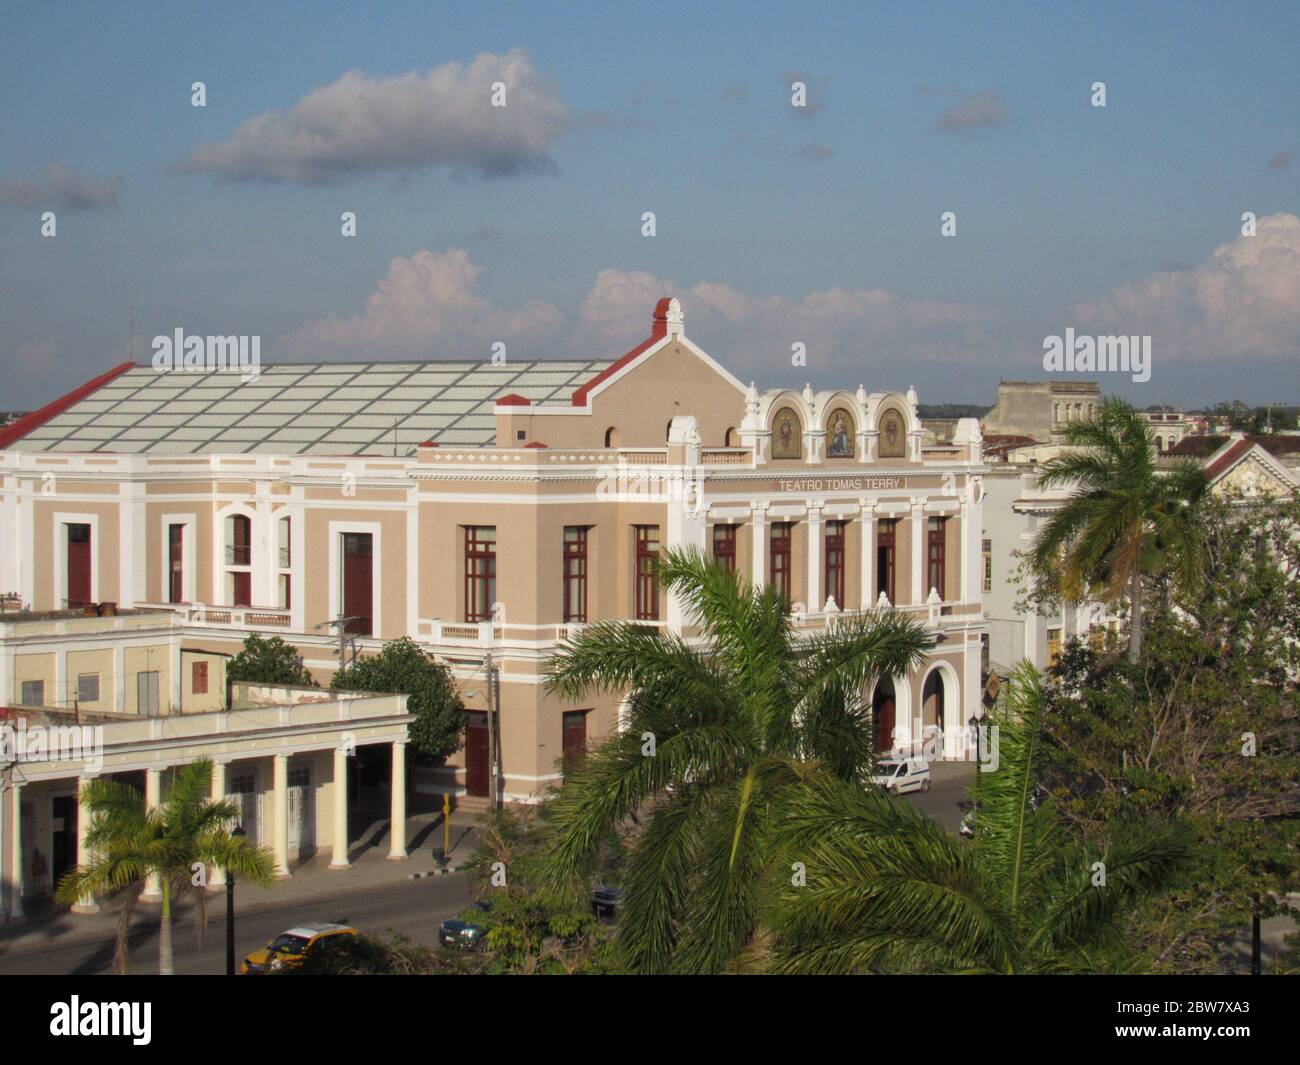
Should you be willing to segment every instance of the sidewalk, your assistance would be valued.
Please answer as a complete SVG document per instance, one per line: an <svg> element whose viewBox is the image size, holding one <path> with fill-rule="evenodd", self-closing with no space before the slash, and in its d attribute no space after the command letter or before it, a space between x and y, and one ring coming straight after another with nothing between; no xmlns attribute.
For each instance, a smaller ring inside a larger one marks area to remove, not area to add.
<svg viewBox="0 0 1300 1065"><path fill-rule="evenodd" d="M307 860L289 864L292 876L263 888L240 881L236 887L238 911L249 914L291 905L306 900L402 882L439 868L437 857L443 845L443 817L440 811L411 814L406 820L407 861L388 861L389 823L387 816L368 820L363 813L352 825L348 869L329 869L332 856L328 847ZM7 948L21 948L38 943L67 942L115 935L120 903L114 899L102 904L99 914L75 915L47 900L27 900L23 919L0 924L0 943ZM453 811L450 819L451 865L456 867L470 857L477 843L479 814L473 811ZM209 920L223 912L225 888L208 892ZM140 902L134 920L156 920L158 902ZM187 899L175 906L175 917L187 913L193 903ZM364 824L364 831L356 832L356 824Z"/></svg>

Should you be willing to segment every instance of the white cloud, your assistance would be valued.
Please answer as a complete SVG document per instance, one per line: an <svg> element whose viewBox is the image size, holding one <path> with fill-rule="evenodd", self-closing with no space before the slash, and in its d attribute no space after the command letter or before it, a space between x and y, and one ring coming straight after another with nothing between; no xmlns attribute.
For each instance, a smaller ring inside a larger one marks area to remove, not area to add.
<svg viewBox="0 0 1300 1065"><path fill-rule="evenodd" d="M833 288L796 297L751 294L722 282L702 282L686 289L647 273L602 270L581 306L581 322L574 336L573 350L606 354L630 347L648 328L650 310L664 293L678 296L684 307L688 335L740 375L790 371L791 344L806 344L810 376L833 370L848 373L879 366L879 360L969 359L971 346L981 338L988 314L973 307L944 301L906 298L883 290Z"/></svg>
<svg viewBox="0 0 1300 1065"><path fill-rule="evenodd" d="M1007 112L1000 93L996 91L985 91L971 96L954 104L945 110L936 121L936 129L943 131L970 129L990 128L1003 125L1007 118Z"/></svg>
<svg viewBox="0 0 1300 1065"><path fill-rule="evenodd" d="M453 248L439 254L423 249L409 258L395 257L361 312L342 319L335 314L305 325L283 340L282 348L294 357L321 358L333 355L364 359L386 356L430 358L464 358L478 351L486 358L493 341L518 342L528 347L555 333L563 321L559 310L544 302L532 299L513 311L496 307L475 291L482 267L475 265L465 249Z"/></svg>
<svg viewBox="0 0 1300 1065"><path fill-rule="evenodd" d="M286 112L268 111L245 121L226 142L202 144L172 168L183 173L213 173L227 180L263 180L310 184L328 182L357 172L404 171L438 166L496 176L549 166L548 146L568 125L567 111L556 86L538 75L526 50L516 48L503 55L480 53L468 65L452 62L430 70L377 79L355 70L308 94ZM499 81L506 86L506 106L492 106L492 86Z"/></svg>
<svg viewBox="0 0 1300 1065"><path fill-rule="evenodd" d="M1159 272L1117 288L1100 299L1076 305L1076 326L1104 333L1153 335L1154 358L1205 360L1221 357L1296 357L1300 350L1300 218L1293 214L1281 213L1258 219L1256 236L1239 236L1215 249L1211 257L1189 269Z"/></svg>
<svg viewBox="0 0 1300 1065"><path fill-rule="evenodd" d="M119 180L90 177L65 164L53 162L47 165L42 178L31 180L12 179L0 181L0 204L24 209L64 211L93 210L116 205Z"/></svg>

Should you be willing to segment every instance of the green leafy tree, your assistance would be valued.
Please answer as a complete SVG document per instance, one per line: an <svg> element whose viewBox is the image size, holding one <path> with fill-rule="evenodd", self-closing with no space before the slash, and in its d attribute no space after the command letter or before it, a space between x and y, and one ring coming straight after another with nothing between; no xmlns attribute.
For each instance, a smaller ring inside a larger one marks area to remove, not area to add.
<svg viewBox="0 0 1300 1065"><path fill-rule="evenodd" d="M704 634L701 646L672 633L632 623L612 622L590 625L565 644L552 662L547 688L570 699L596 689L629 696L628 726L589 754L549 804L545 868L549 884L584 894L593 854L633 817L642 822L627 864L618 942L624 961L633 972L716 972L734 965L765 935L761 925L764 892L774 863L773 832L787 792L815 769L855 784L863 779L873 760L874 739L861 692L874 677L907 675L924 657L931 642L921 626L896 611L848 617L831 632L800 638L792 629L788 605L775 589L743 586L737 576L691 550L664 553L658 577Z"/></svg>
<svg viewBox="0 0 1300 1065"><path fill-rule="evenodd" d="M1190 859L1190 835L1180 826L1149 828L1136 821L1118 823L1095 845L1076 842L1062 831L1052 801L1033 802L1041 744L1042 693L1038 675L1025 664L1013 676L1012 693L995 716L998 769L977 776L974 841L967 844L910 806L821 774L790 793L778 833L786 867L805 870L806 882L788 876L774 907L773 923L777 932L773 968L780 973L818 974L917 971L1028 973L1127 971L1133 963L1123 943L1124 920L1134 906L1172 882Z"/></svg>
<svg viewBox="0 0 1300 1065"><path fill-rule="evenodd" d="M246 637L241 651L232 658L227 667L227 680L232 681L248 681L272 685L318 686L304 665L301 657L294 648L277 636L264 638L254 633Z"/></svg>
<svg viewBox="0 0 1300 1065"><path fill-rule="evenodd" d="M162 893L159 933L159 970L162 975L173 974L172 897L194 896L200 929L206 916L204 890L210 869L224 869L256 884L270 883L274 866L269 852L230 832L240 813L233 802L210 800L212 763L204 758L173 770L169 776L170 786L158 807L146 811L143 794L131 786L109 779L95 779L83 790L81 803L91 820L85 843L93 856L88 864L66 874L56 889L56 899L69 906L83 899L118 893L123 894L115 942L115 961L119 974L128 971L128 936L130 921L148 876L157 875Z"/></svg>
<svg viewBox="0 0 1300 1065"><path fill-rule="evenodd" d="M1111 647L1072 643L1051 675L1045 733L1046 781L1060 798L1062 817L1090 838L1099 838L1111 823L1134 818L1180 820L1193 824L1200 846L1187 885L1139 909L1131 922L1130 938L1144 947L1157 970L1214 973L1225 968L1226 947L1249 923L1254 911L1267 918L1286 909L1287 894L1300 889L1295 853L1300 843L1300 579L1300 501L1212 500L1201 507L1199 535L1205 547L1206 577L1189 588L1175 585L1168 608L1154 611L1140 662L1119 661Z"/></svg>
<svg viewBox="0 0 1300 1065"><path fill-rule="evenodd" d="M412 715L409 736L416 749L432 759L442 759L459 749L464 725L463 706L449 669L418 647L407 637L385 643L379 654L359 659L351 665L336 672L331 682L331 689L401 693L409 696L408 709Z"/></svg>
<svg viewBox="0 0 1300 1065"><path fill-rule="evenodd" d="M1129 658L1136 662L1141 652L1143 612L1143 578L1168 573L1189 587L1199 576L1202 563L1194 510L1208 487L1202 468L1191 460L1167 470L1156 469L1156 449L1146 420L1123 400L1109 399L1094 420L1069 423L1066 441L1078 448L1047 462L1039 478L1040 487L1072 487L1072 498L1045 521L1032 547L1032 569L1070 601L1079 601L1089 594L1114 604L1127 592L1129 603Z"/></svg>

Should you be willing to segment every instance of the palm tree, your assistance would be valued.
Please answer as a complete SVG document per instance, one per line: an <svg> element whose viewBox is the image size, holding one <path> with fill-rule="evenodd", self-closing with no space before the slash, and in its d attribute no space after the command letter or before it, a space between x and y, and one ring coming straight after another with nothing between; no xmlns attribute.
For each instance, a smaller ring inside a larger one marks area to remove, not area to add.
<svg viewBox="0 0 1300 1065"><path fill-rule="evenodd" d="M631 817L647 819L629 855L619 935L620 949L634 972L716 972L733 963L756 937L770 872L774 823L789 791L814 767L844 782L860 782L873 761L874 737L862 703L862 689L873 677L905 675L923 659L931 643L922 626L893 611L846 618L831 632L800 639L792 629L788 605L777 591L752 589L695 550L669 550L660 561L659 579L683 603L689 623L700 626L699 642L632 622L595 623L562 646L550 668L548 690L573 700L594 689L629 695L626 729L590 753L549 805L543 869L552 884L580 890L602 843Z"/></svg>
<svg viewBox="0 0 1300 1065"><path fill-rule="evenodd" d="M123 895L115 941L115 963L119 973L127 972L129 923L148 876L157 875L162 891L159 944L161 975L172 975L171 897L196 894L200 931L206 916L204 889L208 870L222 868L260 885L271 882L274 866L269 852L230 832L240 813L234 802L210 800L211 762L203 758L173 771L170 790L157 808L147 811L140 790L109 779L96 779L85 787L80 802L91 819L84 843L93 854L89 863L67 874L59 883L55 898L69 906L82 899L120 891Z"/></svg>
<svg viewBox="0 0 1300 1065"><path fill-rule="evenodd" d="M1203 469L1191 460L1159 472L1155 462L1156 448L1145 418L1120 399L1108 399L1094 420L1070 423L1065 440L1080 449L1048 461L1039 477L1040 487L1075 486L1070 501L1048 518L1032 546L1031 562L1035 572L1058 580L1062 594L1076 602L1089 592L1114 604L1127 588L1130 608L1130 661L1139 660L1142 637L1142 576L1170 573L1188 588L1195 587L1201 575L1201 549L1193 511L1204 495L1208 484Z"/></svg>
<svg viewBox="0 0 1300 1065"><path fill-rule="evenodd" d="M907 804L849 787L823 773L792 794L779 832L786 862L803 862L806 885L785 885L774 909L776 971L800 974L911 970L1005 973L1091 972L1133 968L1122 940L1122 924L1130 909L1174 879L1188 862L1193 842L1181 826L1156 829L1124 822L1093 849L1063 837L1050 799L1035 799L1042 691L1037 672L1025 664L1016 672L1006 710L997 714L998 768L977 774L974 842L964 842Z"/></svg>

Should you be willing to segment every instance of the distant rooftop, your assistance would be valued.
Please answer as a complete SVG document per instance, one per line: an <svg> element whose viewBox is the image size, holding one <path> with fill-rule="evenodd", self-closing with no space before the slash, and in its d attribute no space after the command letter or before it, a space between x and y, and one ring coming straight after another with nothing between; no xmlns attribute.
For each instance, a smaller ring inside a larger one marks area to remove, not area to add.
<svg viewBox="0 0 1300 1065"><path fill-rule="evenodd" d="M613 360L537 361L493 365L489 360L446 362L362 362L262 365L258 378L242 381L238 372L179 371L159 372L148 366L128 366L87 391L84 385L69 405L53 404L51 414L7 447L20 451L178 454L266 452L289 455L407 454L424 441L463 446L495 444L494 399L507 392L523 396L535 405L570 404L572 393L611 365Z"/></svg>

